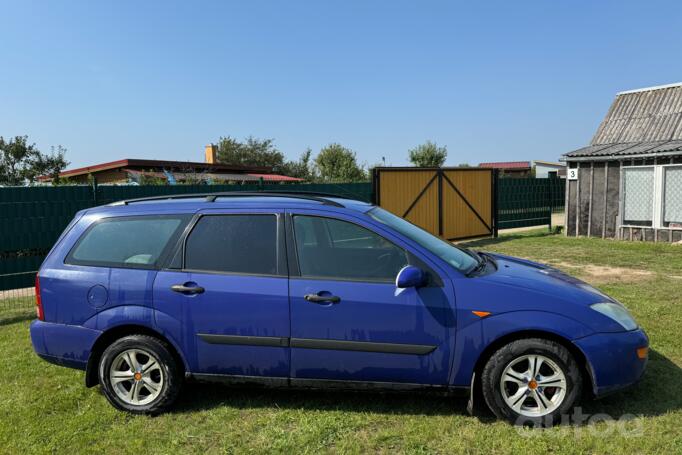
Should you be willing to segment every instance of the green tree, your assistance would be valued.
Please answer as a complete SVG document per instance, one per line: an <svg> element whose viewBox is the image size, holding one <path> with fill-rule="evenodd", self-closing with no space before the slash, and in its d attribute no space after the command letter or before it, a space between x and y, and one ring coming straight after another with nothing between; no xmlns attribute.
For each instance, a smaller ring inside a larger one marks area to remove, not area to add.
<svg viewBox="0 0 682 455"><path fill-rule="evenodd" d="M308 147L301 155L297 161L289 161L285 162L281 170L281 172L288 176L299 178L309 181L313 179L311 168L311 162L312 150Z"/></svg>
<svg viewBox="0 0 682 455"><path fill-rule="evenodd" d="M323 148L315 159L315 167L321 181L328 182L354 182L367 180L367 176L362 166L358 165L355 153L349 149L337 143L333 143Z"/></svg>
<svg viewBox="0 0 682 455"><path fill-rule="evenodd" d="M418 167L441 167L444 163L447 157L447 150L445 146L440 147L436 144L430 141L428 141L410 150L409 151L409 159L412 164Z"/></svg>
<svg viewBox="0 0 682 455"><path fill-rule="evenodd" d="M29 176L29 181L32 182L39 176L47 176L51 178L54 185L60 184L60 179L59 175L70 163L65 159L66 149L60 145L55 147L53 145L51 148L50 154L45 154L39 153L36 159L33 178Z"/></svg>
<svg viewBox="0 0 682 455"><path fill-rule="evenodd" d="M272 139L260 139L249 136L243 143L229 136L226 137L221 137L218 143L217 161L220 163L250 166L258 166L269 167L276 171L280 171L284 166L284 155L275 147Z"/></svg>
<svg viewBox="0 0 682 455"><path fill-rule="evenodd" d="M49 176L58 182L59 174L69 163L65 158L66 149L61 146L53 147L50 154L44 154L39 151L34 144L28 144L28 136L17 136L8 140L0 135L0 185L16 186L35 183L39 176Z"/></svg>

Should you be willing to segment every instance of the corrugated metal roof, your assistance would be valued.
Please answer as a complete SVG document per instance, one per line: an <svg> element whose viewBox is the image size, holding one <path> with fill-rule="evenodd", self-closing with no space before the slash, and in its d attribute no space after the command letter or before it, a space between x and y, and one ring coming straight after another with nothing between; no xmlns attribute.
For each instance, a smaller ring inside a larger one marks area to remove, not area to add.
<svg viewBox="0 0 682 455"><path fill-rule="evenodd" d="M678 139L682 139L682 85L678 84L669 86L655 87L648 89L619 93L591 141L591 145L622 143L659 141Z"/></svg>
<svg viewBox="0 0 682 455"><path fill-rule="evenodd" d="M670 154L682 150L682 83L667 85L627 91L618 93L609 110L591 141L590 145L565 154L565 158L611 157L615 159L632 156L652 156L658 154Z"/></svg>
<svg viewBox="0 0 682 455"><path fill-rule="evenodd" d="M612 157L621 158L629 156L634 156L653 155L665 153L673 153L677 151L682 151L682 140L666 141L637 142L613 144L592 145L575 150L564 155L566 158L583 157Z"/></svg>

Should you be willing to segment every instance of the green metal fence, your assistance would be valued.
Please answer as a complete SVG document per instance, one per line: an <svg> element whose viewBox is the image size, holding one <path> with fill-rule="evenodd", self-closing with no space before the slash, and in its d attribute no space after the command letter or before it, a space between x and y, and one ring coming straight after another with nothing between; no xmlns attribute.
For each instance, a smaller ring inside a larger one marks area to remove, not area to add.
<svg viewBox="0 0 682 455"><path fill-rule="evenodd" d="M269 190L322 192L372 202L372 185L368 183L351 183L347 184L294 184L257 186L253 185L141 186L99 186L96 190L89 186L35 187L22 187L0 188L0 291L32 287L35 272L59 235L78 210L124 199L160 195L229 191L252 191L262 188ZM565 183L564 179L502 178L498 180L497 216L499 229L547 224L551 224L551 212L563 210ZM2 295L0 295L0 307L2 307Z"/></svg>
<svg viewBox="0 0 682 455"><path fill-rule="evenodd" d="M565 197L565 179L551 178L499 178L497 192L497 215L498 229L502 229L543 225L551 225L551 217L552 213L564 211Z"/></svg>
<svg viewBox="0 0 682 455"><path fill-rule="evenodd" d="M0 188L0 290L24 288L33 286L35 273L48 251L76 212L83 209L124 199L175 194L235 191L256 191L263 189L270 191L303 191L328 193L350 198L368 201L372 201L372 187L370 183L338 184L270 184L261 186L253 185L223 185L127 186L100 186L95 189L89 186L40 187L20 187ZM0 294L0 309L3 305L2 293Z"/></svg>

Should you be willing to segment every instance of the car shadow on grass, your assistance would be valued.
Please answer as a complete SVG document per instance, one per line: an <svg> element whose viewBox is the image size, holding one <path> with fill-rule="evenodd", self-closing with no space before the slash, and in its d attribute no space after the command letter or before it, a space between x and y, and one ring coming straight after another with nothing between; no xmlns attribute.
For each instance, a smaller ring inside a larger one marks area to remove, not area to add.
<svg viewBox="0 0 682 455"><path fill-rule="evenodd" d="M0 316L0 326L9 325L30 320L35 319L35 314L21 314L17 315L9 315L11 316L4 315Z"/></svg>
<svg viewBox="0 0 682 455"><path fill-rule="evenodd" d="M212 409L223 406L240 409L274 408L313 411L332 411L431 416L468 415L466 408L467 398L419 392L393 392L302 389L273 388L241 386L231 386L219 384L190 382L186 384L177 402L169 412L174 413L188 413Z"/></svg>
<svg viewBox="0 0 682 455"><path fill-rule="evenodd" d="M312 390L252 387L190 382L186 384L171 413L191 413L225 406L240 409L276 408L297 410L354 412L399 415L446 416L469 416L466 408L467 398L417 392L383 392L326 390L310 389ZM581 403L581 414L586 416L605 415L615 420L628 416L653 417L682 409L682 369L666 357L652 350L647 370L640 383L629 388L598 400L586 399ZM482 402L476 405L475 419L483 423L490 423L496 420Z"/></svg>

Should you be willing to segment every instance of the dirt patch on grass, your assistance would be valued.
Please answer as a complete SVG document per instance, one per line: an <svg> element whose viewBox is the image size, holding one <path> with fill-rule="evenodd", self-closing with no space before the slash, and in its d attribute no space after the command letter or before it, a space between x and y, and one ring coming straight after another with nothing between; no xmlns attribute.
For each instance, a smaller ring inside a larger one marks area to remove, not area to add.
<svg viewBox="0 0 682 455"><path fill-rule="evenodd" d="M591 264L581 265L572 264L564 262L551 264L560 268L566 268L577 271L575 273L591 283L622 282L639 282L645 280L654 278L655 274L651 271L636 269L595 265Z"/></svg>

